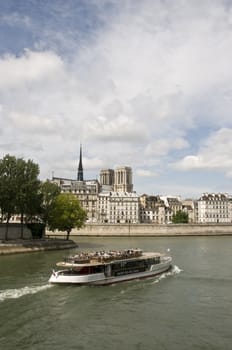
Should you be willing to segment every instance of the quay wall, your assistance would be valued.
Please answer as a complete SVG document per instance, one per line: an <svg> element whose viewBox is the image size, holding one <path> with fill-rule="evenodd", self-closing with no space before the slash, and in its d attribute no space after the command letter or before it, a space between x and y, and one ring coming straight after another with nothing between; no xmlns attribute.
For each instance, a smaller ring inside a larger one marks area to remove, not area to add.
<svg viewBox="0 0 232 350"><path fill-rule="evenodd" d="M23 237L21 237L21 224L13 223L9 223L8 226L8 231L6 225L7 224L0 224L0 240L16 240L21 238L26 239L30 239L32 238L32 234L30 229L25 225L23 227Z"/></svg>
<svg viewBox="0 0 232 350"><path fill-rule="evenodd" d="M205 236L228 235L232 235L232 224L170 224L166 225L148 224L92 224L87 224L86 226L78 230L77 229L73 229L70 236L95 236L106 237L115 236L121 237L125 236L126 237L130 236L135 237L149 237L158 236L156 237L165 236ZM55 236L64 235L64 232L54 232L48 231L45 233L49 236Z"/></svg>
<svg viewBox="0 0 232 350"><path fill-rule="evenodd" d="M24 253L29 253L43 251L57 250L72 249L77 247L77 245L74 241L70 240L56 239L52 238L54 239L47 239L29 240L23 239L25 240L17 240L13 241L11 240L3 242L5 243L0 243L0 256L3 255L15 254Z"/></svg>

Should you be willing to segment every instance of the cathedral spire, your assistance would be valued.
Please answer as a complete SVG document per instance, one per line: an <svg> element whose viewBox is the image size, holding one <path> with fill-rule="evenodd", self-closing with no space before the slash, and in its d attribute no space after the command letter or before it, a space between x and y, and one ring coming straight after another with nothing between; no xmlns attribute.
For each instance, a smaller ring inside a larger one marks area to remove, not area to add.
<svg viewBox="0 0 232 350"><path fill-rule="evenodd" d="M83 181L83 173L82 158L82 145L80 145L80 153L79 162L78 169L77 180L79 181Z"/></svg>

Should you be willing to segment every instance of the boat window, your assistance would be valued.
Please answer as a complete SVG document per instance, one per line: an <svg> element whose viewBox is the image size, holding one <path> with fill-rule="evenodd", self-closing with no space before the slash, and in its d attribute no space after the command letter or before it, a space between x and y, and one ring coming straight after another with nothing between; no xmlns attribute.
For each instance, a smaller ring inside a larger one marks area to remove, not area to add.
<svg viewBox="0 0 232 350"><path fill-rule="evenodd" d="M100 273L104 272L104 266L102 265L98 265L96 266L92 266L91 269L91 273Z"/></svg>
<svg viewBox="0 0 232 350"><path fill-rule="evenodd" d="M156 264L160 263L160 256L159 256L152 258L148 259L148 263L151 264Z"/></svg>
<svg viewBox="0 0 232 350"><path fill-rule="evenodd" d="M91 273L90 269L91 268L87 266L83 266L79 271L79 274L84 274L82 275L89 274Z"/></svg>
<svg viewBox="0 0 232 350"><path fill-rule="evenodd" d="M146 261L144 260L138 260L134 261L123 261L112 264L112 275L116 276L121 275L133 273L141 272L146 270L147 266Z"/></svg>

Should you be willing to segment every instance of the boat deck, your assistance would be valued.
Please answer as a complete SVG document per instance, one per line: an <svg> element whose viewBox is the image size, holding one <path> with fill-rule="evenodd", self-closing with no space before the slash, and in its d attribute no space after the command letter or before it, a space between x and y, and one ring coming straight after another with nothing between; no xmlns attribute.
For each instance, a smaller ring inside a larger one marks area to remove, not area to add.
<svg viewBox="0 0 232 350"><path fill-rule="evenodd" d="M143 252L139 255L135 255L127 256L123 257L123 256L114 257L116 256L98 257L91 257L88 259L84 259L80 260L73 258L73 260L72 261L70 257L70 260L58 262L56 265L62 267L83 266L96 266L110 264L116 262L121 262L137 260L142 260L152 258L161 257L162 255L161 253L155 252Z"/></svg>

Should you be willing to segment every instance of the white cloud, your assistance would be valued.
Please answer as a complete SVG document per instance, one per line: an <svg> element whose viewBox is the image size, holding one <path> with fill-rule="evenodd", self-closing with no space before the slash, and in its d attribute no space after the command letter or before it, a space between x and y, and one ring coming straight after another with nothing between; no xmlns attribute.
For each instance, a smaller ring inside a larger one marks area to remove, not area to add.
<svg viewBox="0 0 232 350"><path fill-rule="evenodd" d="M112 1L111 5L118 10L112 13L97 1L91 2L104 24L96 28L89 37L87 31L81 40L80 26L76 28L73 20L73 27L59 26L59 16L44 28L42 38L37 34L37 41L28 49L17 55L12 53L0 57L0 94L2 110L0 116L2 125L1 132L1 155L8 151L10 145L15 145L14 152L23 152L25 156L34 157L40 162L42 174L50 173L50 169L59 169L61 176L70 172L78 155L79 142L83 142L85 153L85 169L90 168L98 172L101 167L125 164L133 167L135 174L145 178L164 172L167 160L178 166L178 170L207 169L224 170L227 174L231 174L230 152L232 145L230 140L232 123L230 112L232 108L231 72L232 50L232 38L231 33L232 15L231 6L222 0L216 1L155 1L151 0L135 1ZM62 19L75 14L75 8L71 8L66 4L59 11L63 14ZM22 19L25 23L25 27L33 31L33 22L26 13ZM173 154L186 154L177 164ZM53 52L54 42L60 42L60 51ZM186 139L190 131L194 129L195 139ZM14 25L18 26L19 16L14 13ZM46 51L34 51L35 47L39 48L46 47ZM209 137L207 129L216 130ZM198 134L203 126L205 130L204 135ZM3 16L6 24L8 18Z"/></svg>
<svg viewBox="0 0 232 350"><path fill-rule="evenodd" d="M52 78L57 80L57 75L62 71L63 65L62 60L58 56L51 52L34 52L26 49L22 56L18 57L11 55L6 55L0 59L0 74L1 78L0 83L0 89L18 88L25 84L40 82L42 80L46 84L47 79Z"/></svg>
<svg viewBox="0 0 232 350"><path fill-rule="evenodd" d="M56 133L55 132L57 127L62 127L62 123L58 124L56 119L56 121L55 121L47 117L45 117L41 118L41 116L30 114L13 112L9 114L9 120L11 124L11 126L17 129L18 130L23 130L24 133L31 132L35 132L38 134L47 134L47 135Z"/></svg>
<svg viewBox="0 0 232 350"><path fill-rule="evenodd" d="M184 157L184 159L176 163L175 167L179 169L187 170L190 169L198 169L203 167L203 161L201 157L202 156L198 156L191 155Z"/></svg>
<svg viewBox="0 0 232 350"><path fill-rule="evenodd" d="M204 143L200 149L198 154L186 156L181 160L174 165L180 170L192 170L196 169L211 170L216 170L226 172L227 176L232 174L232 160L231 156L232 152L232 129L223 128L211 134L210 136Z"/></svg>
<svg viewBox="0 0 232 350"><path fill-rule="evenodd" d="M162 139L158 139L148 144L145 150L145 155L150 156L148 157L157 156L155 157L163 156L167 155L170 151L175 150L180 150L188 147L189 146L188 141L181 137L173 137L167 134L167 138L163 137Z"/></svg>
<svg viewBox="0 0 232 350"><path fill-rule="evenodd" d="M85 128L85 132L88 137L100 140L105 141L109 140L110 142L115 141L122 142L135 142L143 140L145 136L146 130L144 126L141 122L133 120L133 119L123 115L120 115L114 118L102 116L97 117L92 121L87 122Z"/></svg>
<svg viewBox="0 0 232 350"><path fill-rule="evenodd" d="M136 174L141 177L152 177L157 176L157 174L149 170L143 169L137 169Z"/></svg>

